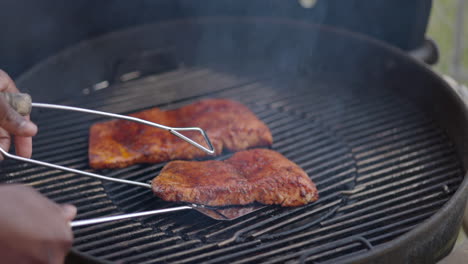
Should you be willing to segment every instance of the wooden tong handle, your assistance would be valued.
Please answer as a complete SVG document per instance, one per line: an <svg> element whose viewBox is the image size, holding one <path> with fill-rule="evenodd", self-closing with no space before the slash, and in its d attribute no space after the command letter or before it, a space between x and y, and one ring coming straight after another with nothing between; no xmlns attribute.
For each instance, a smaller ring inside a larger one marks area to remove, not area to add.
<svg viewBox="0 0 468 264"><path fill-rule="evenodd" d="M32 107L32 99L30 95L25 93L14 93L0 92L0 96L2 96L15 111L24 116L29 115L31 111Z"/></svg>

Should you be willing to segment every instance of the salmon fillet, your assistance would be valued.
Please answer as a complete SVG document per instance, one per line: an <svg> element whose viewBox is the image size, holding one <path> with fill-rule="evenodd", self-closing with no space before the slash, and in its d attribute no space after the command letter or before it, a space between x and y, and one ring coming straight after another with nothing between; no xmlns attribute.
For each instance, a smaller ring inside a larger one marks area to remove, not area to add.
<svg viewBox="0 0 468 264"><path fill-rule="evenodd" d="M268 149L253 149L236 153L230 158L224 161L172 161L165 166L157 177L152 180L152 188L155 195L166 201L195 203L212 206L244 205L256 202L269 205L274 204L284 206L300 206L318 200L318 192L314 184L303 169L279 153Z"/></svg>
<svg viewBox="0 0 468 264"><path fill-rule="evenodd" d="M158 163L178 159L190 159L204 157L208 154L164 130L125 120L113 120L92 125L90 129L89 142L89 163L91 167L96 169L113 168L121 168L140 163ZM268 127L261 121L244 105L234 101L223 99L207 99L173 110L166 111L154 108L129 115L171 127L200 127L206 131L217 154L221 154L223 150L238 151L253 147L270 146L272 142L272 136ZM188 132L183 134L200 143L204 142L202 135L196 132Z"/></svg>

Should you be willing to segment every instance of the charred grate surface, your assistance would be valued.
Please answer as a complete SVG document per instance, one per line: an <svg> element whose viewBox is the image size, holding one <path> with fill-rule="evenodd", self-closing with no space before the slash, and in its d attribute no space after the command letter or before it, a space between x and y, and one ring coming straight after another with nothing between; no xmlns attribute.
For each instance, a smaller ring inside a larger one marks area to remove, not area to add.
<svg viewBox="0 0 468 264"><path fill-rule="evenodd" d="M270 126L274 136L274 149L282 153L305 169L318 186L321 197L318 202L298 208L267 207L255 213L230 222L217 222L193 212L182 212L140 219L120 221L75 229L75 249L101 259L129 263L157 263L166 262L189 263L256 263L260 262L281 263L291 261L332 262L346 256L366 252L407 232L435 213L455 192L462 180L462 169L451 142L434 122L402 98L383 90L363 90L359 84L337 83L332 80L298 78L288 81L266 76L260 79L243 78L203 68L177 70L125 83L94 92L83 99L73 99L59 103L121 113L127 113L155 106L173 108L204 98L230 98L243 102ZM1 169L1 181L27 183L59 203L75 203L79 209L78 219L175 206L153 197L151 191L141 188L102 182L84 177L11 161L3 161ZM34 143L34 158L89 171L87 156L88 130L91 124L102 119L93 116L47 110L35 112L33 117L41 130ZM100 172L107 175L139 181L148 181L158 174L164 164L134 166L124 169ZM230 154L226 153L216 159L226 159Z"/></svg>

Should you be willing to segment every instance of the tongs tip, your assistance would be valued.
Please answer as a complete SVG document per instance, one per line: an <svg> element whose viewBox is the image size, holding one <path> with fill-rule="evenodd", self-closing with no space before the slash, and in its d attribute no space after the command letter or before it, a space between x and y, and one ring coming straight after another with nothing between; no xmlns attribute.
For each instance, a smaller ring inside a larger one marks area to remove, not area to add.
<svg viewBox="0 0 468 264"><path fill-rule="evenodd" d="M216 153L214 148L206 132L202 129L198 127L186 127L184 128L170 128L169 131L174 135L180 138L198 148L210 155L215 155ZM200 132L203 137L205 142L208 146L208 148L204 146L184 135L178 132L179 131L196 131Z"/></svg>

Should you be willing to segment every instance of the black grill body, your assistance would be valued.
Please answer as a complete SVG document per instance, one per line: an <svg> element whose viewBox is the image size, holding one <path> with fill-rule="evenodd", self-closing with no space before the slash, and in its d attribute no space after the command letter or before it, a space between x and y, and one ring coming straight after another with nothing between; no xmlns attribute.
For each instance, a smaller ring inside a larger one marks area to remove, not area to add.
<svg viewBox="0 0 468 264"><path fill-rule="evenodd" d="M343 262L416 263L433 262L444 256L451 248L461 221L462 207L466 197L464 138L468 124L462 103L437 76L400 52L361 36L305 24L273 20L240 20L228 18L216 18L198 21L181 21L142 27L83 43L46 61L22 76L17 84L31 93L36 101L45 101L120 113L128 113L156 106L167 109L175 108L203 98L230 98L244 103L271 128L274 139L273 148L304 168L316 184L320 193L320 201L298 208L269 207L231 222L217 222L194 212L182 212L140 219L126 220L75 229L74 251L99 261L122 261L126 263L226 263ZM1 168L1 181L27 183L57 202L77 204L80 219L175 206L154 197L150 191L136 187L125 186L6 160ZM87 162L88 130L91 124L104 119L81 114L39 110L32 114L41 131L34 141L34 158L80 169L89 169ZM138 181L150 181L165 164L152 164L99 172L106 175ZM136 71L146 74L139 79L121 82L121 73ZM224 153L216 159L226 159L231 153ZM104 89L103 80L111 85Z"/></svg>
<svg viewBox="0 0 468 264"><path fill-rule="evenodd" d="M15 77L40 61L80 41L97 37L107 33L145 24L181 19L211 16L247 16L287 18L313 23L328 25L362 33L384 41L405 50L412 50L422 47L431 8L432 0L392 0L349 0L345 2L337 0L318 1L313 8L303 8L298 1L266 0L204 0L203 2L187 0L137 0L133 1L121 0L81 0L59 3L53 0L2 0L0 4L0 10L4 10L0 19L0 26L6 36L0 43L0 68Z"/></svg>

